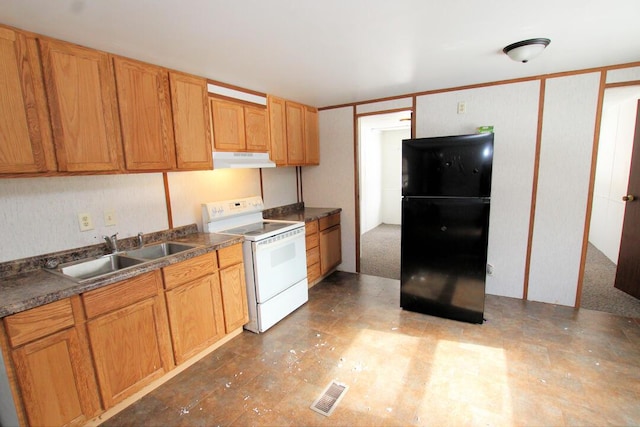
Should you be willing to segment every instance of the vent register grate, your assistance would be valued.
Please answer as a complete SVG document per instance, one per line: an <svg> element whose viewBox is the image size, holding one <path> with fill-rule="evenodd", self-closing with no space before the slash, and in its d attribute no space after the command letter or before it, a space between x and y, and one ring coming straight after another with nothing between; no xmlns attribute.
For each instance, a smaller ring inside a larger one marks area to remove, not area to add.
<svg viewBox="0 0 640 427"><path fill-rule="evenodd" d="M310 408L315 411L325 416L331 415L340 401L344 396L349 387L345 384L334 381L333 381L328 385L319 398L314 401Z"/></svg>

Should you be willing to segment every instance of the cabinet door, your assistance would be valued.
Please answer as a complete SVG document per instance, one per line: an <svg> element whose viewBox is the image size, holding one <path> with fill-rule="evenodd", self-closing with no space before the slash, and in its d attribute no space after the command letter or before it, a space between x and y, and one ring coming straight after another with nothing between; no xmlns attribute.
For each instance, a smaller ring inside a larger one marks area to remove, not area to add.
<svg viewBox="0 0 640 427"><path fill-rule="evenodd" d="M278 166L287 166L287 144L286 121L286 117L285 100L278 97L268 96L269 127L270 137L270 158Z"/></svg>
<svg viewBox="0 0 640 427"><path fill-rule="evenodd" d="M321 275L324 275L341 263L341 233L340 226L339 224L325 230L320 231L320 259Z"/></svg>
<svg viewBox="0 0 640 427"><path fill-rule="evenodd" d="M16 349L12 353L16 374L29 424L34 426L51 425L82 425L99 412L99 400L91 367L89 353L80 343L76 329L71 328L30 343Z"/></svg>
<svg viewBox="0 0 640 427"><path fill-rule="evenodd" d="M319 141L318 112L316 108L305 106L305 164L310 165L319 165L320 163Z"/></svg>
<svg viewBox="0 0 640 427"><path fill-rule="evenodd" d="M267 152L269 149L269 122L266 108L251 107L249 106L244 106L245 135L246 139L246 149L250 152Z"/></svg>
<svg viewBox="0 0 640 427"><path fill-rule="evenodd" d="M114 57L118 103L119 107L126 166L127 170L139 171L150 170L170 170L175 168L175 151L168 76L167 71L163 68L119 57Z"/></svg>
<svg viewBox="0 0 640 427"><path fill-rule="evenodd" d="M169 72L170 82L177 165L177 169L212 169L212 155L209 119L210 115L206 79L175 72Z"/></svg>
<svg viewBox="0 0 640 427"><path fill-rule="evenodd" d="M226 332L229 333L247 323L249 319L248 314L247 298L243 264L236 264L236 265L220 270L221 286Z"/></svg>
<svg viewBox="0 0 640 427"><path fill-rule="evenodd" d="M303 165L305 161L304 148L304 123L305 109L304 105L288 101L286 103L286 123L287 145L287 161L288 165Z"/></svg>
<svg viewBox="0 0 640 427"><path fill-rule="evenodd" d="M114 75L107 53L55 40L40 39L46 85L49 101L59 171L117 171L122 169L122 150L117 115Z"/></svg>
<svg viewBox="0 0 640 427"><path fill-rule="evenodd" d="M216 98L210 98L212 115L212 121L214 140L214 146L216 150L225 151L246 151L245 137L244 109L242 105L237 103Z"/></svg>
<svg viewBox="0 0 640 427"><path fill-rule="evenodd" d="M87 325L96 371L105 409L109 408L167 372L171 367L164 352L170 345L167 335L168 331L166 312L157 297L153 297L88 321Z"/></svg>
<svg viewBox="0 0 640 427"><path fill-rule="evenodd" d="M0 173L29 173L55 170L56 166L50 129L49 117L41 74L36 42L21 33L0 27L0 81L2 85L2 94L0 98Z"/></svg>
<svg viewBox="0 0 640 427"><path fill-rule="evenodd" d="M220 280L216 271L216 273L166 292L167 306L175 360L178 364L186 360L213 343L224 337L225 333L223 310L221 298Z"/></svg>

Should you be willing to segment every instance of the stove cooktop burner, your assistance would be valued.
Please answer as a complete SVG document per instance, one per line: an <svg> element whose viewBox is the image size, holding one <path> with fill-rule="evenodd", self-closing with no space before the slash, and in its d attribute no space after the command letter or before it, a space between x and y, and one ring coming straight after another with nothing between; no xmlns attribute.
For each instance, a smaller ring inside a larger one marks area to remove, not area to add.
<svg viewBox="0 0 640 427"><path fill-rule="evenodd" d="M242 235L247 240L255 241L260 240L301 227L304 227L304 223L300 222L268 220L248 224L228 229L215 231L224 234Z"/></svg>
<svg viewBox="0 0 640 427"><path fill-rule="evenodd" d="M226 233L233 234L239 234L247 236L257 236L291 226L291 223L265 222L255 223L223 231Z"/></svg>

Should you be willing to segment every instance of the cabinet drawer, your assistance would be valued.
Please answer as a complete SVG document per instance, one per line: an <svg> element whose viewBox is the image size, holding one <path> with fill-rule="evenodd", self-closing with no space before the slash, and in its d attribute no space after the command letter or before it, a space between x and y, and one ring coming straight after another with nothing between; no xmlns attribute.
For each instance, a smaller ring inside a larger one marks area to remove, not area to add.
<svg viewBox="0 0 640 427"><path fill-rule="evenodd" d="M325 217L319 219L319 230L321 231L341 223L340 222L340 213L338 213Z"/></svg>
<svg viewBox="0 0 640 427"><path fill-rule="evenodd" d="M305 225L305 233L307 236L310 235L317 233L318 229L318 222L319 221L315 220L314 221L306 222Z"/></svg>
<svg viewBox="0 0 640 427"><path fill-rule="evenodd" d="M166 289L170 289L193 280L204 276L213 274L217 270L218 266L215 252L211 252L179 263L177 263L166 267L162 269L164 278L164 285Z"/></svg>
<svg viewBox="0 0 640 427"><path fill-rule="evenodd" d="M218 250L218 261L220 268L224 268L229 266L243 262L242 244L237 244L232 246L226 247Z"/></svg>
<svg viewBox="0 0 640 427"><path fill-rule="evenodd" d="M319 241L319 237L317 232L311 235L306 235L305 240L306 249L309 250L313 248L318 247Z"/></svg>
<svg viewBox="0 0 640 427"><path fill-rule="evenodd" d="M161 287L161 275L159 269L115 284L106 286L83 294L82 297L84 304L87 318L92 318L108 312L128 306L134 303L156 295Z"/></svg>
<svg viewBox="0 0 640 427"><path fill-rule="evenodd" d="M318 246L315 247L307 250L306 253L307 266L309 266L320 262L320 251Z"/></svg>
<svg viewBox="0 0 640 427"><path fill-rule="evenodd" d="M12 347L16 347L23 344L73 326L74 322L73 312L70 300L67 298L19 313L9 316L4 319L6 329Z"/></svg>

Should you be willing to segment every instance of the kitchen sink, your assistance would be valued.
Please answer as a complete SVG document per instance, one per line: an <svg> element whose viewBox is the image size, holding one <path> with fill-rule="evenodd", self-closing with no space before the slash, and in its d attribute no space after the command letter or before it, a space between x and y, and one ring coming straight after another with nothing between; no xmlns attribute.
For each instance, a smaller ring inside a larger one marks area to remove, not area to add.
<svg viewBox="0 0 640 427"><path fill-rule="evenodd" d="M127 256L135 258L140 258L146 260L152 260L176 254L200 247L196 245L172 242L165 242L147 246L138 249L126 251Z"/></svg>
<svg viewBox="0 0 640 427"><path fill-rule="evenodd" d="M79 281L91 279L131 267L144 263L144 260L132 258L121 254L111 254L88 260L75 262L64 264L52 271L73 279Z"/></svg>

